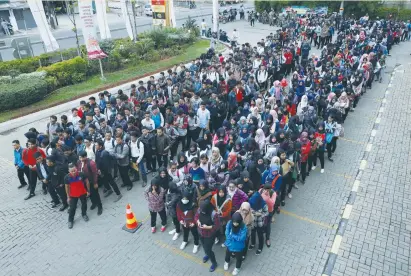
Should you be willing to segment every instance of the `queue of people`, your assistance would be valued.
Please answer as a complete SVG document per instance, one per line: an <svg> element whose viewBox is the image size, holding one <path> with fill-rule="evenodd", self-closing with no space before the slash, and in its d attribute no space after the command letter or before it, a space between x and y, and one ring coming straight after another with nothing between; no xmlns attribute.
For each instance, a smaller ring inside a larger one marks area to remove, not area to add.
<svg viewBox="0 0 411 276"><path fill-rule="evenodd" d="M168 217L175 227L169 232L174 242L183 234L180 250L185 250L191 238L193 242L192 254L199 253L200 244L204 251L203 261L211 263L210 271L214 272L218 264L212 247L219 243L225 250L224 270L229 270L231 259L236 259L232 275L238 275L248 252L254 251L257 256L263 253L264 247L271 247L270 233L275 214L279 214L299 185L304 185L319 160L320 172L324 174L327 162L332 162L338 139L344 135L343 124L350 112L354 111L362 95L371 89L373 82L381 80L386 56L395 41L396 22L367 20L361 23L355 20L348 25L341 23L337 35L321 42L321 55L311 53L311 42L304 31L298 31L294 28L284 28L260 41L253 47L248 43L233 48L227 56L217 54L211 49L192 62L189 66L182 64L136 85L132 85L129 96L119 89L117 97L106 91L72 109L71 116L51 117L43 134L32 128L26 134L28 147L23 149L18 140L13 141L15 161L21 188L28 186L29 194L27 200L35 196L36 182L40 179L44 195L50 193L53 209L60 205L60 212L69 209L68 227L72 229L77 203L80 199L83 219L87 221L87 197L91 202L91 210L96 209L99 216L103 211L99 189L103 190L104 199L115 192L117 202L122 196L116 180L120 175L122 186L131 191L135 182L141 182L151 218L151 233L157 233L157 215L161 221L160 232L166 232ZM316 22L326 28L336 23L326 18L316 18ZM148 176L150 172L153 176L148 186ZM297 25L311 23L298 20Z"/></svg>

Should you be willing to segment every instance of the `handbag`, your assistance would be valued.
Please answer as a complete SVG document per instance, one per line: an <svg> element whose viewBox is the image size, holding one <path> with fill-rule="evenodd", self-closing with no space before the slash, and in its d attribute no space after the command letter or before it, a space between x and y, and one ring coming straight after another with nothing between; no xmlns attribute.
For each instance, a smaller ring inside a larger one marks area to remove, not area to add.
<svg viewBox="0 0 411 276"><path fill-rule="evenodd" d="M332 134L334 133L326 133L326 141L327 145L329 142L330 144L332 140L334 135Z"/></svg>

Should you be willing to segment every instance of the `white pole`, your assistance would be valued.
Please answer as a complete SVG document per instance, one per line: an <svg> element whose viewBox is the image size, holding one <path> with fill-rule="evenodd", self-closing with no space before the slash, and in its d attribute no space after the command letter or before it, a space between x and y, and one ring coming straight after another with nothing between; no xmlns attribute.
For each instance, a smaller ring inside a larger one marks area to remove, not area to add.
<svg viewBox="0 0 411 276"><path fill-rule="evenodd" d="M107 80L106 79L104 76L102 63L100 58L99 60L99 65L101 73L101 78L99 78L103 81Z"/></svg>
<svg viewBox="0 0 411 276"><path fill-rule="evenodd" d="M343 16L344 8L344 1L341 1L340 10L339 12L341 16Z"/></svg>
<svg viewBox="0 0 411 276"><path fill-rule="evenodd" d="M218 33L218 28L219 12L219 1L217 0L213 0L213 32Z"/></svg>

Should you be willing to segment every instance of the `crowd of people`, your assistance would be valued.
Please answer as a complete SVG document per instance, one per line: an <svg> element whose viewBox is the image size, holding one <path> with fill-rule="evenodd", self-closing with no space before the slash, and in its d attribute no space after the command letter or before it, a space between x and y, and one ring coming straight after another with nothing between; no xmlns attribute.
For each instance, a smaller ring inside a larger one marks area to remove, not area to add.
<svg viewBox="0 0 411 276"><path fill-rule="evenodd" d="M402 22L382 20L348 20L336 26L334 18L312 16L296 19L296 28L285 27L261 40L254 47L247 43L231 48L228 55L217 54L211 49L188 65L181 64L148 80L132 86L129 96L119 89L117 97L107 91L80 103L79 108L73 108L70 116L51 116L44 133L32 128L25 134L28 140L25 149L18 140L13 141L15 161L21 188L28 186L29 194L26 200L35 196L36 182L40 179L44 195L50 193L52 208L60 207L60 211L69 210L68 227L72 229L78 200L81 204L82 217L87 221L87 197L91 202L91 210L96 209L99 216L103 211L99 190L103 190L103 197L108 197L115 191L117 202L122 196L116 180L119 175L123 187L131 190L134 182L141 182L151 216L151 232L155 234L157 213L161 220L161 232L166 231L167 219L171 219L175 229L169 232L175 242L182 235L181 251L186 248L191 232L194 254L198 252L201 243L205 254L203 262L211 261L210 272L218 267L212 246L220 243L226 251L223 269L228 271L231 257L236 260L233 275L238 275L243 261L252 249L259 256L265 247L271 247L270 235L272 222L298 185L304 184L319 162L320 172L324 173L327 162L332 162L338 139L344 135L343 124L350 112L354 111L362 95L372 87L373 82L381 80L386 57L392 46L400 42L398 30ZM322 29L318 40L309 36L307 30L318 26ZM312 54L311 47L320 43L321 54ZM336 35L329 33L331 27L335 29ZM148 186L148 176L151 172L152 178Z"/></svg>

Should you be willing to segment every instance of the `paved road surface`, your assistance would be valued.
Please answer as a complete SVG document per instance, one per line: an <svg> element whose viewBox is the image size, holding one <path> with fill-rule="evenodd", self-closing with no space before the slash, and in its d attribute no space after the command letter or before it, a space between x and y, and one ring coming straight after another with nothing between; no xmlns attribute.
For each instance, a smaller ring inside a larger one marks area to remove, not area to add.
<svg viewBox="0 0 411 276"><path fill-rule="evenodd" d="M174 242L167 233L151 234L146 203L143 197L143 189L138 182L130 193L123 189L124 199L113 204L114 197L103 200L104 214L98 218L95 211L89 211L90 222L85 223L77 212L74 228L67 230L67 214L49 208L50 196L43 196L38 188L36 197L28 201L23 201L26 191L17 190L18 182L12 162L11 140L18 138L24 142L23 133L28 130L27 126L0 134L0 173L3 177L0 188L0 275L171 275L209 275L208 266L202 264L203 249L196 255L192 254L192 237L188 247L182 252L179 248L182 238ZM394 47L392 56L388 61L387 73L397 69L386 100L380 123L361 181L348 225L341 243L333 275L406 275L410 270L410 199L408 154L410 142L408 112L410 79L410 56L405 51L410 43ZM338 141L337 153L333 163L326 162L324 175L315 170L298 190L293 190L293 198L288 200L281 214L275 216L276 220L272 228L272 245L270 249L264 248L262 255L256 256L251 252L241 271L245 275L318 275L322 273L334 241L337 227L340 221L378 114L391 76L386 74L382 84L375 83L373 90L366 93L355 112L350 114L344 126L346 137ZM257 24L253 29L244 22L225 25L229 33L235 28L240 29L240 40L256 42L273 30L269 26ZM127 203L131 204L137 218L144 221L141 229L134 235L121 230L125 222L125 207ZM220 265L215 275L224 275L222 268L224 250L216 245L215 250ZM45 129L47 118L32 124L38 129ZM172 228L169 220L167 232Z"/></svg>

